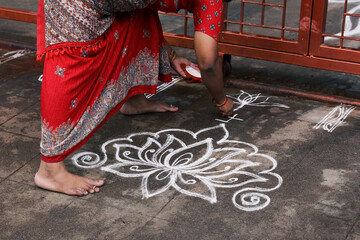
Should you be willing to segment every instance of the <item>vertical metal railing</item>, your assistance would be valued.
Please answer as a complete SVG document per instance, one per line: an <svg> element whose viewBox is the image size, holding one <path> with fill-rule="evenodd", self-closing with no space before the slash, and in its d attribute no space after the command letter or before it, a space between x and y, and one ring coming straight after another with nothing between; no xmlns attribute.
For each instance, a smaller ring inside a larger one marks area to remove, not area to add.
<svg viewBox="0 0 360 240"><path fill-rule="evenodd" d="M300 3L295 1L282 0L282 4L277 4L269 3L265 0L232 0L240 3L238 20L233 20L228 18L229 8L233 11L232 7L229 7L231 3L224 2L223 21L221 27L222 32L219 44L219 49L222 53L227 54L299 65L356 74L360 74L360 49L350 49L346 44L346 41L351 41L360 42L360 38L349 36L346 31L347 27L346 23L347 19L354 18L360 19L360 15L348 10L349 0L344 0L344 8L341 23L341 29L339 34L326 33L326 22L328 7L328 0L296 0L301 1L298 27L287 27L286 16L289 3ZM291 95L316 100L349 104L360 106L360 101L356 99L348 99L339 97L325 96L321 94L305 93L301 90L283 89L269 85L259 84L258 83L227 79L226 83L230 85L273 92L279 94ZM169 32L164 32L164 36L171 45L189 48L193 48L193 38L189 31L189 21L193 16L186 11L182 14L176 13L166 13L160 12L160 14L183 18L184 24L182 34L178 34ZM0 7L0 19L2 18L26 22L36 23L36 13L25 11ZM245 18L246 6L255 5L261 7L260 14L260 24L247 22ZM267 8L281 8L281 22L278 26L269 24L266 20L267 12ZM247 28L254 28L271 30L280 32L280 36L268 36L260 31L253 33ZM325 38L334 38L339 40L339 46L333 46L326 44ZM287 32L293 33L297 35L297 39L288 39L286 35ZM228 25L233 25L238 26L238 30L230 29Z"/></svg>
<svg viewBox="0 0 360 240"><path fill-rule="evenodd" d="M267 60L338 71L360 74L360 36L349 35L347 31L347 22L356 19L360 20L360 13L352 11L354 4L351 0L335 1L344 6L341 18L340 33L330 33L326 31L328 4L333 0L297 0L301 2L286 0L278 0L280 3L271 3L266 0L234 0L229 3L224 3L223 20L221 27L222 32L218 47L222 53ZM183 19L182 35L170 32L164 32L165 37L171 45L189 48L193 48L193 35L188 33L192 28L189 21L194 17L186 11L183 13L159 13ZM36 23L36 13L32 12L0 7L0 19L2 18L32 23ZM298 4L299 17L298 24L289 26L287 13L290 5ZM249 21L247 7L253 7L258 6L260 10L257 23ZM270 16L276 19L275 24L269 20L268 9L281 13ZM338 45L330 45L325 39L338 39ZM236 20L228 17L231 12L236 15ZM355 42L359 47L350 47ZM266 30L272 34L267 35ZM292 37L288 38L290 33Z"/></svg>
<svg viewBox="0 0 360 240"><path fill-rule="evenodd" d="M240 15L240 17L239 22L233 21L224 18L224 22L230 24L235 24L240 26L239 29L239 33L242 34L247 34L244 30L244 26L263 28L276 30L280 30L281 32L281 39L284 39L284 31L298 32L298 29L288 28L285 26L286 4L287 0L283 0L284 4L278 4L266 3L265 0L262 0L262 2L257 2L249 0L241 0ZM270 7L275 7L282 8L282 20L281 27L272 26L268 25L265 24L265 9L267 6ZM244 18L245 10L245 6L246 4L250 4L257 5L261 6L261 9L260 24L257 24L246 22Z"/></svg>
<svg viewBox="0 0 360 240"><path fill-rule="evenodd" d="M340 39L339 48L346 48L344 45L344 40L347 40L356 41L360 42L360 38L353 37L347 36L345 35L346 31L345 27L348 20L351 21L349 17L358 18L360 22L360 14L355 14L347 12L349 11L348 8L349 4L348 0L344 0L344 4L343 11L341 19L342 20L341 25L341 30L339 34L332 34L322 33L322 38L327 37L336 38ZM326 14L323 15L326 16Z"/></svg>
<svg viewBox="0 0 360 240"><path fill-rule="evenodd" d="M355 31L355 34L351 35L346 26L351 23L351 18L355 18L360 22L360 14L353 13L349 8L350 4L349 0L344 0L344 2L336 2L338 9L343 8L340 19L340 32L329 33L326 31L327 27L328 9L329 0L318 0L314 2L313 26L310 39L312 39L310 47L310 56L335 59L346 61L353 63L360 63L360 33ZM360 9L360 8L356 7L353 9Z"/></svg>

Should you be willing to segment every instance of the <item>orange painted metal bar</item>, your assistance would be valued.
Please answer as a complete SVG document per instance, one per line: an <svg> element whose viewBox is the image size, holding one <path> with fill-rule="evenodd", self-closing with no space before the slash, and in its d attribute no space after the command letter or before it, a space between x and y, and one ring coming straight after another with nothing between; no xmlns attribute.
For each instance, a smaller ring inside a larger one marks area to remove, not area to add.
<svg viewBox="0 0 360 240"><path fill-rule="evenodd" d="M282 7L284 6L279 4L265 3L265 0L261 0L264 2L257 2L245 0L242 2L249 4L261 5L266 6L281 7Z"/></svg>
<svg viewBox="0 0 360 240"><path fill-rule="evenodd" d="M245 4L244 0L241 0L241 6L240 10L241 9L240 13L240 17L239 22L242 23L244 22L244 12ZM243 26L241 23L240 26L239 33L241 34L245 33L243 31Z"/></svg>
<svg viewBox="0 0 360 240"><path fill-rule="evenodd" d="M298 48L301 53L305 55L308 55L309 51L310 38L310 34L312 30L312 22L313 4L313 0L302 0L301 5L300 16L299 29L299 33L298 38L299 44Z"/></svg>
<svg viewBox="0 0 360 240"><path fill-rule="evenodd" d="M220 40L222 42L236 45L240 45L256 47L261 48L274 50L281 51L285 51L293 53L299 53L299 54L303 53L302 47L297 41L287 40L282 40L278 38L271 37L265 36L261 36L246 34L240 34L228 31L224 31L221 35Z"/></svg>
<svg viewBox="0 0 360 240"><path fill-rule="evenodd" d="M158 13L163 14L170 16L174 16L186 18L193 18L193 16L189 15L187 15L187 11L186 10L184 14L174 13L169 12L171 13L166 13L162 11L158 11Z"/></svg>
<svg viewBox="0 0 360 240"><path fill-rule="evenodd" d="M284 40L285 33L284 29L285 31L285 24L286 16L286 12L287 0L283 0L283 7L281 25L282 30L281 31L281 40Z"/></svg>
<svg viewBox="0 0 360 240"><path fill-rule="evenodd" d="M360 75L360 62L349 62L333 59L327 58L323 58L300 54L291 53L252 47L223 43L219 42L219 51L223 53L232 55L276 62L299 65L300 66L316 68ZM181 47L192 48L194 47L192 38L170 33L163 33L166 39L170 45Z"/></svg>
<svg viewBox="0 0 360 240"><path fill-rule="evenodd" d="M346 17L348 2L348 0L345 0L344 9L342 20L341 32L341 36L342 38L340 40L340 48L343 48L343 44L344 38L343 40L345 28Z"/></svg>
<svg viewBox="0 0 360 240"><path fill-rule="evenodd" d="M262 0L261 7L261 25L263 26L264 25L265 13L265 0Z"/></svg>
<svg viewBox="0 0 360 240"><path fill-rule="evenodd" d="M360 41L360 38L356 38L350 37L342 36L327 34L323 34L324 37L327 37L325 36L330 37L342 39L349 40L357 41Z"/></svg>
<svg viewBox="0 0 360 240"><path fill-rule="evenodd" d="M243 23L236 22L234 21L229 21L227 20L225 21L226 23L235 24L247 26L258 27L272 29L284 31L300 32L298 31L300 30L285 27L285 26L283 27L269 26L262 24Z"/></svg>
<svg viewBox="0 0 360 240"><path fill-rule="evenodd" d="M188 18L191 17L187 15L188 11L186 9L185 14L186 17L184 19L184 33L183 31L185 37L186 36L188 35Z"/></svg>
<svg viewBox="0 0 360 240"><path fill-rule="evenodd" d="M169 45L174 46L188 48L194 48L194 44L193 39L192 37L175 34L169 33L164 32L164 36L166 40L169 44Z"/></svg>
<svg viewBox="0 0 360 240"><path fill-rule="evenodd" d="M322 44L323 45L320 45L319 49L316 54L314 54L315 57L319 57L336 59L341 60L352 62L358 62L359 64L360 58L360 51L352 49L335 47L336 46L330 46Z"/></svg>
<svg viewBox="0 0 360 240"><path fill-rule="evenodd" d="M37 21L37 14L34 12L27 11L15 9L0 7L0 18L19 21L32 23L36 23Z"/></svg>
<svg viewBox="0 0 360 240"><path fill-rule="evenodd" d="M248 0L241 0L240 26L239 33L226 31L226 24L231 22L226 20L227 8L224 12L222 28L222 35L219 45L219 51L223 54L235 55L245 57L303 66L322 69L356 74L360 75L360 51L350 49L331 47L323 44L323 37L327 36L324 32L327 6L327 0L302 0L300 15L300 19L299 30L286 28L284 22L284 14L282 17L281 38L276 38L261 36L251 35L243 33L243 26L247 24L243 22L244 18L244 7L245 3L255 3ZM320 101L341 103L360 106L360 101L356 99L348 99L336 96L326 96L322 94L310 93L293 89L288 89L262 84L229 79L225 83L242 87L259 89L289 96L292 95ZM184 17L184 35L179 35L165 32L164 35L170 45L188 48L194 48L193 38L187 35L187 20L193 16L186 14L167 14L182 17ZM32 23L36 23L36 13L25 11L0 7L0 18L8 19ZM284 31L289 31L298 32L298 41L284 40ZM268 4L262 1L262 7L267 6L286 7L286 0L284 0L284 5ZM348 39L344 35L340 39ZM268 26L271 28L277 29L277 27ZM261 24L261 27L268 27Z"/></svg>
<svg viewBox="0 0 360 240"><path fill-rule="evenodd" d="M298 65L302 66L342 72L360 75L360 62L348 62L334 59L317 57L307 55L290 53L264 49L245 46L236 45L221 43L219 43L219 51L228 54L245 57L276 62Z"/></svg>
<svg viewBox="0 0 360 240"><path fill-rule="evenodd" d="M224 0L223 5L224 3L223 10L221 25L221 31L225 31L227 27L227 23L226 20L228 16L228 2L225 2Z"/></svg>
<svg viewBox="0 0 360 240"><path fill-rule="evenodd" d="M358 17L359 19L360 15L360 14L356 14L344 13L344 15L354 17Z"/></svg>

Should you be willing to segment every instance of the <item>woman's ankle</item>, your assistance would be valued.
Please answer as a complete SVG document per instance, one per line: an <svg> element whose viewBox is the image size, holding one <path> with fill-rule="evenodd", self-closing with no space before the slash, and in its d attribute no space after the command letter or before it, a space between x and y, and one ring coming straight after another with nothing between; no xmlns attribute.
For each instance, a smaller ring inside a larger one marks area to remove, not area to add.
<svg viewBox="0 0 360 240"><path fill-rule="evenodd" d="M38 172L38 174L39 174L45 177L53 177L57 175L62 172L67 171L63 162L50 163L44 162L42 159L40 165Z"/></svg>

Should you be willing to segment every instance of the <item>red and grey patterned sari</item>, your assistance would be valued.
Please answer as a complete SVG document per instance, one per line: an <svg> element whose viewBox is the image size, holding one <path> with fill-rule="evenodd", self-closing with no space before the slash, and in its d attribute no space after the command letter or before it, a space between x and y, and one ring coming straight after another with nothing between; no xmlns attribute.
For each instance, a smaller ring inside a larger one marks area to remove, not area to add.
<svg viewBox="0 0 360 240"><path fill-rule="evenodd" d="M167 53L164 46L164 40L160 22L156 9L176 12L180 7L194 12L194 18L195 30L204 32L210 36L218 39L222 8L222 0L178 0L176 5L175 0L39 0L38 25L38 59L45 58L41 98L42 133L41 146L42 160L46 162L60 162L85 143L96 130L119 109L127 99L136 94L155 93L158 79L165 82L171 81L170 66Z"/></svg>
<svg viewBox="0 0 360 240"><path fill-rule="evenodd" d="M113 16L102 19L96 18L87 25L76 15L70 15L77 6L71 6L72 2L85 3L86 1L75 1L55 0L47 1L40 0L39 4L38 27L38 59L45 58L41 97L42 134L41 145L42 160L46 162L60 162L85 143L96 130L118 110L128 98L136 94L155 93L158 79L165 82L171 81L170 66L164 44L163 34L157 12L153 10L136 10L129 13L119 13ZM88 13L92 14L93 7L89 6ZM62 20L65 15L69 19L62 22L56 20ZM46 11L54 11L54 6L58 8L56 13ZM90 24L100 24L98 29ZM100 28L106 28L103 32Z"/></svg>

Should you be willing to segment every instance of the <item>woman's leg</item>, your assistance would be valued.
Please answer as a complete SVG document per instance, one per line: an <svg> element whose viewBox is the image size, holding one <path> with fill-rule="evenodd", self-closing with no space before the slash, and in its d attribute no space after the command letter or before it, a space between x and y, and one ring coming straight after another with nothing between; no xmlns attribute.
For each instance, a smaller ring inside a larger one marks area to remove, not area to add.
<svg viewBox="0 0 360 240"><path fill-rule="evenodd" d="M36 185L42 188L71 195L84 195L101 191L99 187L104 184L104 180L96 180L71 174L66 168L63 161L69 154L77 149L96 131L98 127L112 115L120 110L123 101L129 96L128 102L124 106L123 110L130 114L149 112L177 111L176 107L162 103L149 100L141 93L153 93L158 80L170 81L170 68L166 70L160 48L163 40L162 33L157 27L158 20L156 12L152 13L139 13L128 21L115 21L107 34L107 38L102 40L102 47L98 49L84 47L86 54L79 48L75 48L70 52L65 52L56 56L50 57L44 62L44 76L42 84L41 102L42 128L42 159L34 180Z"/></svg>
<svg viewBox="0 0 360 240"><path fill-rule="evenodd" d="M231 115L232 113L233 103L231 99L227 99L224 91L224 86L222 68L219 57L217 42L214 38L204 33L199 31L195 31L194 39L195 51L197 59L198 64L200 69L203 81L208 90L212 97L215 104L221 105L227 101L220 109L225 115Z"/></svg>

